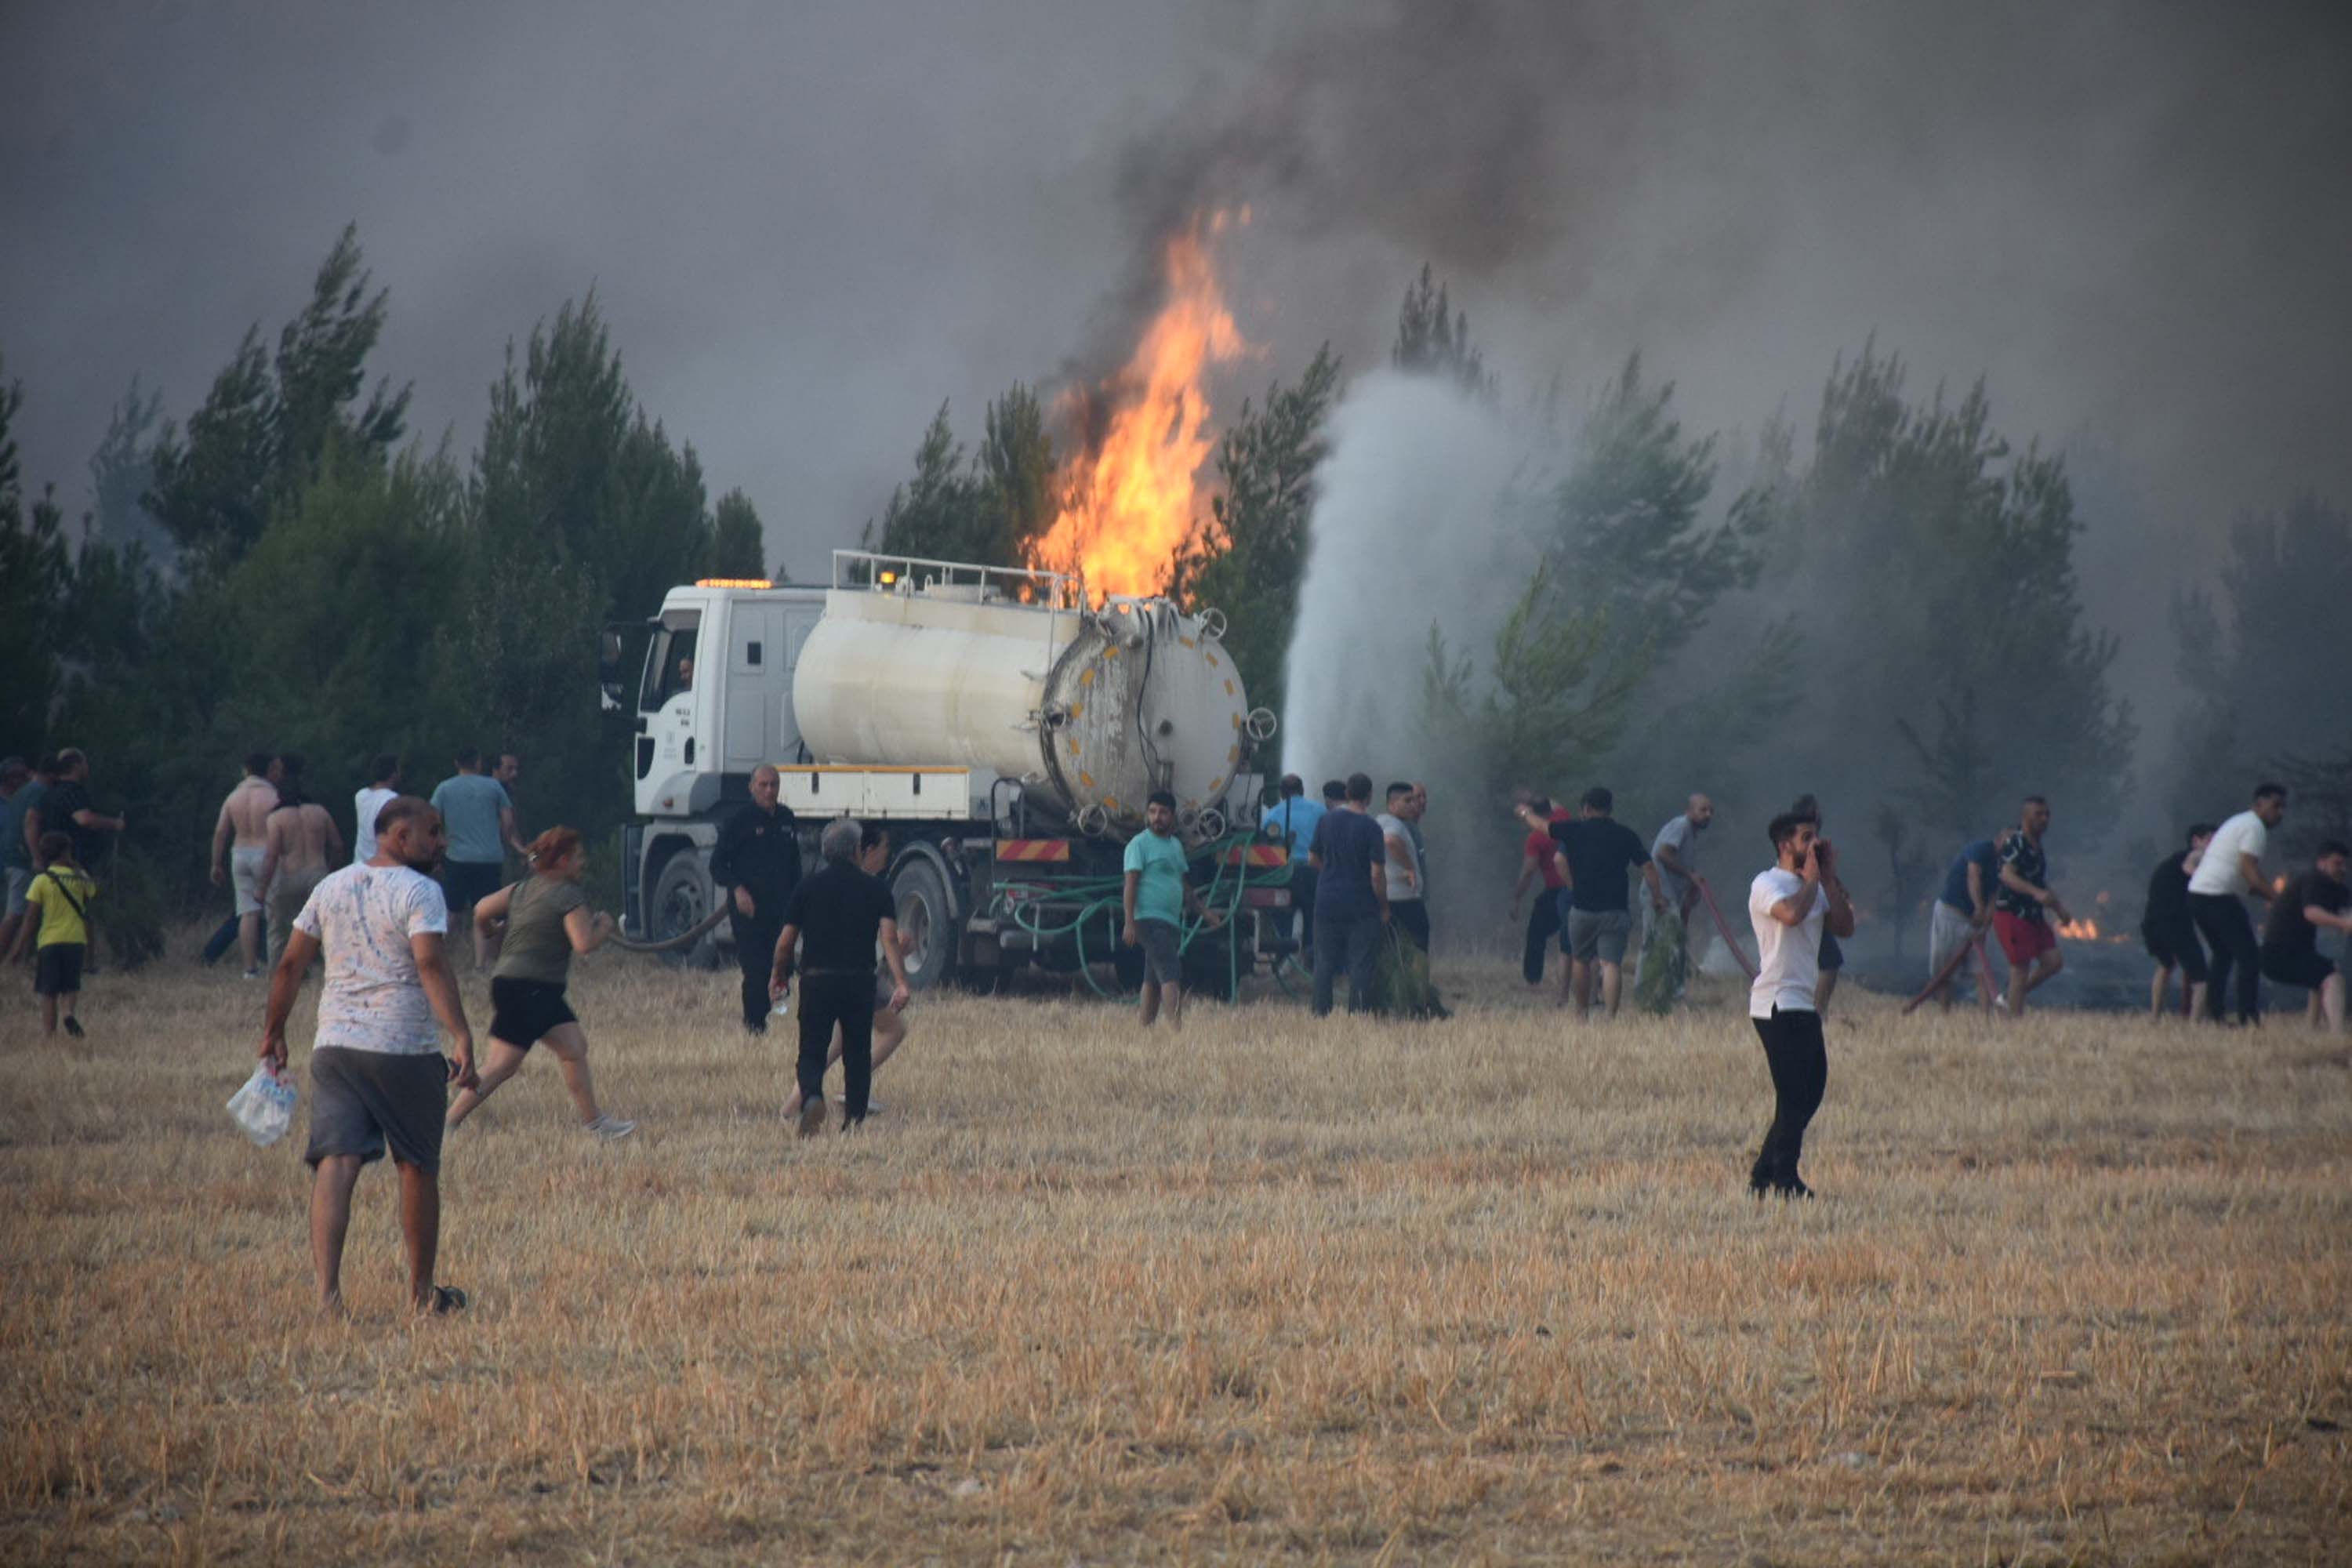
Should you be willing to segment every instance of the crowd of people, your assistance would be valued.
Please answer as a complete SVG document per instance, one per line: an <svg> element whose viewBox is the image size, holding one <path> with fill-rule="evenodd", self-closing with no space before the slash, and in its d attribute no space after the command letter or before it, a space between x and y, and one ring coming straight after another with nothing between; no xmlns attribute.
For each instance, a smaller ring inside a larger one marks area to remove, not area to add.
<svg viewBox="0 0 2352 1568"><path fill-rule="evenodd" d="M588 907L582 836L560 825L523 840L512 795L521 761L507 752L489 773L468 749L427 798L404 792L401 759L381 756L355 797L350 859L333 814L306 794L302 758L257 752L221 804L211 842L211 876L235 901L206 957L239 946L248 979L272 962L260 1057L282 1070L287 1021L308 973L324 967L310 1075L311 1241L320 1306L340 1311L341 1256L353 1190L363 1166L389 1153L398 1168L414 1305L430 1312L462 1309L465 1294L436 1279L442 1144L545 1043L584 1130L608 1141L635 1131L598 1103L583 1024L567 999L570 963L615 935L613 919ZM1648 910L1646 946L1679 984L1707 940L1700 910L1748 977L1748 1007L1773 1084L1773 1115L1749 1173L1758 1195L1809 1196L1799 1161L1827 1083L1826 1015L1856 918L1815 797L1804 795L1768 825L1772 860L1748 884L1749 960L1700 868L1715 803L1700 793L1647 838L1616 820L1612 791L1594 786L1570 809L1528 791L1511 807L1526 836L1510 897L1527 984L1541 986L1555 943L1562 958L1559 1000L1578 1019L1618 1014L1635 935L1634 889ZM744 1029L757 1037L798 987L798 1055L786 1114L809 1137L827 1122L826 1074L840 1065L845 1131L871 1115L873 1072L904 1042L910 985L885 871L891 854L887 827L839 817L818 833L819 869L803 876L800 826L764 766L719 836L710 865L737 941ZM2262 861L2288 805L2284 787L2262 784L2246 811L2189 831L2152 871L2141 933L2153 961L2150 1012L2164 1016L2176 975L2190 1016L2257 1023L2263 978L2307 990L2313 1018L2338 1030L2345 1020L2345 977L2317 949L2321 931L2352 932L2346 845L2323 841L2308 868L2270 880ZM1261 830L1287 853L1297 949L1312 970L1314 1014L1370 1011L1382 942L1426 955L1433 940L1424 784L1375 782L1360 772L1308 796L1299 777L1286 776ZM89 960L99 851L125 824L94 805L89 757L70 748L36 761L0 760L6 896L0 953L33 956L45 1030L83 1036L76 1005ZM1955 1006L1969 958L1983 1005L2016 1016L2064 964L2056 929L2071 916L2049 880L2050 803L2034 795L2001 832L1963 846L1949 864L1932 913L1927 998ZM1159 792L1124 856L1118 937L1141 956L1141 1022L1181 1026L1183 921L1217 925L1192 878L1172 795ZM453 921L471 928L470 963L488 979L488 1059L480 1061L447 944ZM2006 987L1996 986L1986 936L2009 965ZM2249 895L2271 906L2258 933L2244 903Z"/></svg>

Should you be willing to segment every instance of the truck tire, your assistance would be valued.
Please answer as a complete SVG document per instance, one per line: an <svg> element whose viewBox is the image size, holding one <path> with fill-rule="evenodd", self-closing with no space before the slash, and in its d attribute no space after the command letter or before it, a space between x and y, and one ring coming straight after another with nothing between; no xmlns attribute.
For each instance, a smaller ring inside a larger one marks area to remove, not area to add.
<svg viewBox="0 0 2352 1568"><path fill-rule="evenodd" d="M909 991L919 994L946 984L957 967L958 933L946 884L936 867L924 856L909 855L893 872L890 884Z"/></svg>
<svg viewBox="0 0 2352 1568"><path fill-rule="evenodd" d="M709 878L702 856L689 848L672 855L659 873L646 921L653 940L662 940L691 929L714 909L717 891ZM692 969L714 970L721 966L715 937L707 936L675 956L672 961Z"/></svg>

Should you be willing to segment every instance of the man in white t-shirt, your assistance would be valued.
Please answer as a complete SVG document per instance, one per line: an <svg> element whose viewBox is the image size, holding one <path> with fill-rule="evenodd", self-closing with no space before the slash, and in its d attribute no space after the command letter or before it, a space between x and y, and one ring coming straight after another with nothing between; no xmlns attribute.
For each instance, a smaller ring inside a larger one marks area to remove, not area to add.
<svg viewBox="0 0 2352 1568"><path fill-rule="evenodd" d="M1426 911L1421 857L1411 824L1419 817L1422 799L1413 783L1399 782L1389 784L1386 794L1387 810L1375 819L1383 835L1386 850L1385 875L1389 908L1395 925L1416 942L1425 952L1430 949L1431 930Z"/></svg>
<svg viewBox="0 0 2352 1568"><path fill-rule="evenodd" d="M446 839L439 815L421 798L396 795L375 816L377 854L322 879L297 918L273 977L260 1058L278 1071L287 1064L285 1027L305 973L323 948L327 968L310 1062L311 1126L306 1161L312 1168L310 1239L321 1311L341 1314L340 1270L353 1189L363 1166L390 1151L401 1176L401 1218L415 1309L444 1314L465 1307L464 1292L434 1282L439 1224L437 1175L448 1082L477 1086L472 1037L443 947L448 918L441 887L429 876L442 858ZM436 1020L452 1037L454 1060L443 1062Z"/></svg>
<svg viewBox="0 0 2352 1568"><path fill-rule="evenodd" d="M381 808L398 795L402 767L398 756L387 753L376 757L373 775L374 782L356 793L354 804L354 842L352 864L363 864L374 858L376 847L376 820Z"/></svg>
<svg viewBox="0 0 2352 1568"><path fill-rule="evenodd" d="M2278 826L2285 815L2287 791L2284 785L2265 782L2255 789L2252 808L2227 818L2214 833L2189 882L2189 913L2211 949L2205 1016L2221 1023L2223 996L2235 970L2238 1023L2247 1026L2259 1023L2260 948L2242 894L2249 893L2267 902L2273 893L2260 868L2269 830Z"/></svg>
<svg viewBox="0 0 2352 1568"><path fill-rule="evenodd" d="M1792 812L1775 817L1769 828L1777 863L1753 879L1748 906L1759 949L1759 971L1751 987L1749 1015L1764 1048L1775 1091L1775 1114L1751 1172L1751 1191L1759 1197L1769 1192L1787 1197L1811 1195L1798 1172L1805 1129L1822 1100L1826 1079L1825 1046L1816 1000L1822 932L1851 937L1855 927L1853 906L1837 875L1835 851L1811 821Z"/></svg>

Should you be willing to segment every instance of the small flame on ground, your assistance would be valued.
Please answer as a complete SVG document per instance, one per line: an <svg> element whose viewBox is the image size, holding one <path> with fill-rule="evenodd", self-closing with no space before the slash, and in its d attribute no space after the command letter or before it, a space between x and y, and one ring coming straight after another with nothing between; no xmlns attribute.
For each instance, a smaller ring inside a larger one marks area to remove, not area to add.
<svg viewBox="0 0 2352 1568"><path fill-rule="evenodd" d="M2084 919L2063 922L2056 928L2057 935L2067 940L2099 940L2101 936L2100 929L2095 920Z"/></svg>
<svg viewBox="0 0 2352 1568"><path fill-rule="evenodd" d="M1208 428L1211 408L1202 380L1209 364L1236 359L1248 349L1223 298L1206 242L1232 221L1222 211L1168 240L1164 258L1167 298L1122 372L1099 392L1113 407L1099 440L1064 467L1061 512L1034 550L1033 565L1082 575L1094 595L1155 595L1167 590L1179 552L1201 535L1206 508L1195 478L1215 445Z"/></svg>

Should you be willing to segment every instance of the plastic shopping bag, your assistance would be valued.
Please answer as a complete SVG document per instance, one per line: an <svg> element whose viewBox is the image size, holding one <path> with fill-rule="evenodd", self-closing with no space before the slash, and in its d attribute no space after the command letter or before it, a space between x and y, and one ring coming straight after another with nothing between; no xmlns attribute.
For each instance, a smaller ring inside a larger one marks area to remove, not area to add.
<svg viewBox="0 0 2352 1568"><path fill-rule="evenodd" d="M226 1108L239 1127L256 1146L269 1146L284 1135L291 1124L299 1093L290 1076L282 1077L268 1064L259 1065L240 1089L226 1103Z"/></svg>

